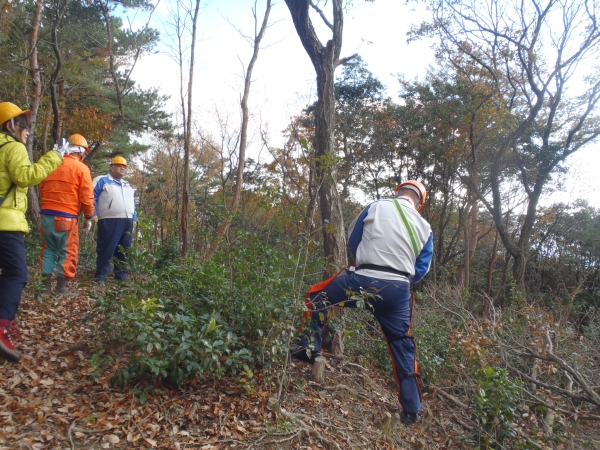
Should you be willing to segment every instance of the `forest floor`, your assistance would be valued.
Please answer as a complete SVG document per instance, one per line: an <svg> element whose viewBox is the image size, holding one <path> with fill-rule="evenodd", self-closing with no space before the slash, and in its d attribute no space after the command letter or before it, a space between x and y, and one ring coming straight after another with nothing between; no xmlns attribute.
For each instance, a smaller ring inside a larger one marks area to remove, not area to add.
<svg viewBox="0 0 600 450"><path fill-rule="evenodd" d="M18 319L22 340L16 340L17 347L24 355L17 365L0 362L0 449L99 449L103 448L226 449L310 449L323 448L346 449L450 449L473 448L467 441L476 425L458 399L438 393L425 393L424 412L417 426L407 427L399 421L396 387L387 374L325 354L328 361L324 385L310 382L312 366L294 362L289 369L291 382L284 388L279 403L272 373L253 373L253 387L233 376L211 381L194 380L177 389L166 386L155 386L141 405L139 391L153 382L117 389L108 383L116 367L95 367L92 360L97 343L85 320L94 304L94 287L84 283L75 291L80 295L72 298L33 295L33 289L26 288ZM550 447L524 439L522 448L600 448L600 431L598 424L588 423L579 427L577 432L558 440Z"/></svg>

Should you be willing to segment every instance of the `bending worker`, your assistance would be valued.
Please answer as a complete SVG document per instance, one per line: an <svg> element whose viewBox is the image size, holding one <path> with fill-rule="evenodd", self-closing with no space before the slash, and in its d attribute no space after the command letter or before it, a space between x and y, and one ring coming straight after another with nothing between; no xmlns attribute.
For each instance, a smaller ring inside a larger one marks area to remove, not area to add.
<svg viewBox="0 0 600 450"><path fill-rule="evenodd" d="M136 218L134 195L134 190L130 184L123 179L128 167L126 160L120 156L112 158L109 175L99 176L94 179L94 200L97 214L95 218L98 223L97 246L97 257L95 279L98 284L103 284L110 270L110 263L114 256L119 260L114 266L115 279L125 279L128 275L125 264L126 256L125 251L132 246L132 240L133 224Z"/></svg>
<svg viewBox="0 0 600 450"><path fill-rule="evenodd" d="M42 250L40 258L42 276L46 291L51 291L51 278L56 266L57 272L56 293L63 295L74 295L66 289L67 281L75 278L79 249L79 232L78 219L80 211L83 210L85 221L85 229L89 228L94 214L94 200L91 174L89 169L82 161L83 157L89 150L88 144L85 138L77 133L68 138L68 145L63 165L50 176L40 184L41 207L42 221L41 227L42 237Z"/></svg>
<svg viewBox="0 0 600 450"><path fill-rule="evenodd" d="M415 181L407 181L397 186L395 198L375 201L365 208L349 227L349 246L356 259L357 266L355 271L346 271L342 274L312 287L307 294L308 303L312 311L310 338L303 338L300 344L292 347L292 357L311 362L321 353L322 331L327 319L327 306L334 305L348 307L357 307L357 301L364 301L380 324L392 358L394 373L400 387L399 400L402 406L401 421L409 426L415 423L421 410L421 394L417 379L416 344L410 333L414 297L411 292L411 283L416 283L428 272L433 253L433 235L429 224L420 215L426 196L425 186Z"/></svg>
<svg viewBox="0 0 600 450"><path fill-rule="evenodd" d="M39 183L63 163L64 148L57 147L41 156L37 163L31 165L25 145L30 132L31 124L28 110L24 111L12 103L2 102L0 106L0 280L0 357L14 363L19 361L21 354L14 346L11 337L18 333L15 318L21 299L22 292L28 280L28 272L25 255L24 236L30 231L25 216L27 208L27 188Z"/></svg>

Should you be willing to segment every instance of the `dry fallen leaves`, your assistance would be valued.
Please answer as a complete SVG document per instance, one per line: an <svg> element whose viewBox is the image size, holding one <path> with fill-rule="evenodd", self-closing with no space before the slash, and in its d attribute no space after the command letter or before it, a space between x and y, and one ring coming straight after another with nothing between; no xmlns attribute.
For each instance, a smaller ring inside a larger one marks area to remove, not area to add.
<svg viewBox="0 0 600 450"><path fill-rule="evenodd" d="M153 448L188 448L211 450L230 448L248 448L252 443L269 436L265 422L286 434L291 423L280 425L279 418L266 409L267 399L273 395L273 381L279 373L255 373L253 391L249 392L233 377L208 382L197 379L187 383L179 390L151 381L120 390L110 387L110 379L115 370L127 363L126 356L118 349L105 348L115 358L111 366L101 366L102 372L94 376L95 367L91 364L97 342L84 320L94 303L81 289L78 297L71 299L46 298L42 301L33 299L31 292L26 291L18 319L23 338L17 345L24 355L20 363L15 365L0 362L0 421L0 450L19 448L45 449L70 448L73 440L76 448L115 448L130 449ZM396 405L396 391L388 386L389 375L372 371L353 375L352 371L340 370L338 361L330 361L330 378L325 381L330 386L346 382L358 390L369 391L377 401L370 404L313 387L297 390L287 387L285 407L292 411L302 409L308 416L340 421L337 428L327 431L314 422L313 427L344 449L352 447L343 436L351 432L356 444L372 448L390 448L378 429L372 425L374 410L380 411L384 405ZM441 442L428 441L429 449L458 448L451 439L452 431L447 432L441 428L431 427L430 434ZM128 390L155 384L144 406L140 405L138 395ZM299 364L293 368L293 377L309 379L308 366ZM440 418L439 422L450 429L455 425ZM311 443L312 448L320 448L321 442ZM303 433L299 439L308 439Z"/></svg>

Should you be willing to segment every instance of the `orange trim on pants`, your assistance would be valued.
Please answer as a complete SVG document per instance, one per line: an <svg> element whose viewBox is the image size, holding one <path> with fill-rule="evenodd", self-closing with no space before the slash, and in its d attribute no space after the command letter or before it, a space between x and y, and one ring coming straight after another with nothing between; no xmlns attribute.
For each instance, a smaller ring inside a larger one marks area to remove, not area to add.
<svg viewBox="0 0 600 450"><path fill-rule="evenodd" d="M55 268L57 269L57 275L70 279L75 277L78 262L79 244L79 228L77 219L73 218L74 223L70 230L64 231L57 231L55 225L55 216L42 215L42 225L41 229L42 245L42 251L40 257L40 263L43 274L52 274Z"/></svg>
<svg viewBox="0 0 600 450"><path fill-rule="evenodd" d="M77 264L78 264L79 244L79 227L77 223L69 232L67 240L66 250L67 254L65 259L62 265L63 273L64 277L69 279L75 277Z"/></svg>
<svg viewBox="0 0 600 450"><path fill-rule="evenodd" d="M346 267L341 270L334 276L313 285L309 288L305 296L305 304L307 309L303 313L303 321L301 326L299 330L301 332L306 321L312 317L312 312L313 306L310 297L311 294L319 292L323 290L336 278L345 271L349 267L354 266L353 264Z"/></svg>

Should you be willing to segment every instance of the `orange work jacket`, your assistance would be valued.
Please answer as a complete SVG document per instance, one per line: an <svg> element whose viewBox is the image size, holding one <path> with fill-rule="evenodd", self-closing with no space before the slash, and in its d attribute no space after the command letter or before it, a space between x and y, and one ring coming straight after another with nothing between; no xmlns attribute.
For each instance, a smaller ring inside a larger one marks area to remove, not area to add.
<svg viewBox="0 0 600 450"><path fill-rule="evenodd" d="M69 155L65 155L63 164L40 184L41 209L59 211L75 215L79 215L81 209L86 218L91 218L94 214L94 198L91 174L89 168L76 157Z"/></svg>

